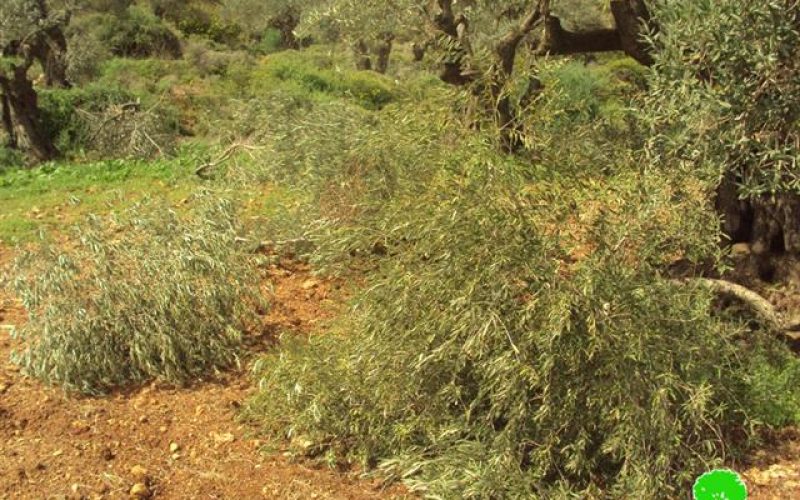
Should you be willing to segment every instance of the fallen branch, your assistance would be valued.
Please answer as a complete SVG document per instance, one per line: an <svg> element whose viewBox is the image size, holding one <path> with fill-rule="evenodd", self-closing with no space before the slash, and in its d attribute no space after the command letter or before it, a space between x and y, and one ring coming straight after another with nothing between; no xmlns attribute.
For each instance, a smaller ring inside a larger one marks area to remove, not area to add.
<svg viewBox="0 0 800 500"><path fill-rule="evenodd" d="M195 174L204 179L208 179L210 176L206 174L209 170L213 169L227 161L240 149L243 149L249 151L261 149L242 142L237 142L225 149L217 158L202 165L195 170Z"/></svg>
<svg viewBox="0 0 800 500"><path fill-rule="evenodd" d="M794 341L800 340L800 325L790 324L776 309L772 303L754 291L741 285L724 280L705 278L691 278L691 279L676 281L680 283L697 283L703 286L719 295L733 298L738 300L751 308L762 321L773 330Z"/></svg>

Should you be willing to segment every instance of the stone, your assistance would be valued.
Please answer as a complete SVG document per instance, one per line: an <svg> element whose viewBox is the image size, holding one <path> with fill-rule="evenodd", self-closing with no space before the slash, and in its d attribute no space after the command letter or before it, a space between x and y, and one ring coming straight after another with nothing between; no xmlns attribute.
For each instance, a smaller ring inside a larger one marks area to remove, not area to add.
<svg viewBox="0 0 800 500"><path fill-rule="evenodd" d="M146 484L142 483L135 483L130 490L130 496L134 498L148 498L150 495L150 491Z"/></svg>

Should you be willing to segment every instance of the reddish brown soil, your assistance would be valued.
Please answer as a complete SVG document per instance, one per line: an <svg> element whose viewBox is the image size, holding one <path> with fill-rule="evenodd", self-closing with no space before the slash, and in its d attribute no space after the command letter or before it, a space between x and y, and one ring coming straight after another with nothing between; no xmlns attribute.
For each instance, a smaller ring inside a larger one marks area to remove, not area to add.
<svg viewBox="0 0 800 500"><path fill-rule="evenodd" d="M280 453L265 453L251 428L236 421L237 409L254 389L246 369L187 388L173 388L156 384L101 398L80 398L25 378L7 360L14 343L5 332L0 332L0 499L43 498L126 498L135 483L145 483L154 498L318 498L367 499L399 496L401 490L382 491L379 486L347 474L292 462ZM273 309L266 318L265 334L251 343L254 349L261 348L283 330L305 333L317 322L329 317L332 303L327 297L335 285L312 278L305 266L275 267L271 272L274 284ZM0 308L0 325L17 325L25 321L23 309L6 300Z"/></svg>
<svg viewBox="0 0 800 500"><path fill-rule="evenodd" d="M293 463L280 452L266 453L253 428L236 421L237 410L255 388L246 368L184 389L155 384L101 398L86 398L69 395L24 377L7 361L15 342L0 330L0 499L53 498L67 499L127 498L134 483L145 483L152 498L204 498L369 499L407 496L399 486L385 492L378 484L359 480L355 473L337 472L303 463ZM342 297L337 284L312 277L306 265L284 263L271 269L272 309L266 317L263 334L251 336L249 344L254 355L272 345L281 331L303 335L331 317ZM800 499L800 431L784 431L765 450L754 453L743 475L753 499ZM6 297L0 297L0 326L19 325L25 321L25 311ZM0 267L8 261L9 253L0 247Z"/></svg>
<svg viewBox="0 0 800 500"><path fill-rule="evenodd" d="M757 499L773 500L783 499L792 500L800 498L800 430L785 430L774 437L774 442L766 449L755 452L751 458L752 466L744 471L742 475L748 487L750 498Z"/></svg>

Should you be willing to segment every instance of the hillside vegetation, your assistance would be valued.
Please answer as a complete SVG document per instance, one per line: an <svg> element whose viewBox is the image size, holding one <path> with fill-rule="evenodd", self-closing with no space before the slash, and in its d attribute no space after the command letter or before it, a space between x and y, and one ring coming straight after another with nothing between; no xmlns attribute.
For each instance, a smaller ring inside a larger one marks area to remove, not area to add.
<svg viewBox="0 0 800 500"><path fill-rule="evenodd" d="M737 466L772 433L800 422L800 364L791 348L795 301L770 302L776 293L794 296L798 240L800 5L790 1L446 1L101 1L9 0L0 7L0 103L4 112L0 146L0 241L17 249L5 284L24 304L30 319L14 332L17 349L11 358L27 375L74 393L98 395L155 379L180 385L241 364L252 367L255 390L239 416L253 431L298 458L366 472L430 498L669 498L685 496L696 476L717 466ZM309 335L285 334L260 353L245 349L272 297L264 292L267 268L287 259L309 263L321 277L342 280L351 298L344 312Z"/></svg>

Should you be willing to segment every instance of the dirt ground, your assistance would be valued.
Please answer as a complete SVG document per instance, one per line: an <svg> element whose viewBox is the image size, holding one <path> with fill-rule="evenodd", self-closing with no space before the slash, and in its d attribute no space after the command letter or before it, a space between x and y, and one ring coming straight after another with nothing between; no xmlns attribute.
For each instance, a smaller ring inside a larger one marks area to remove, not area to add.
<svg viewBox="0 0 800 500"><path fill-rule="evenodd" d="M65 499L128 498L134 485L141 483L152 498L207 498L368 499L402 496L400 487L384 492L379 484L360 480L354 475L292 462L280 453L264 453L252 429L236 421L237 409L255 388L246 369L185 388L178 389L155 384L102 398L73 397L24 377L7 361L14 343L5 332L0 332L0 499ZM270 343L281 329L305 333L317 322L328 318L333 284L314 279L303 265L273 268L274 291L273 308L267 317L263 335L250 343L254 349ZM17 325L24 321L24 311L6 299L0 307L0 325Z"/></svg>
<svg viewBox="0 0 800 500"><path fill-rule="evenodd" d="M407 497L399 486L384 491L379 483L359 479L355 473L344 473L293 462L279 452L265 453L252 428L236 421L237 409L255 388L246 368L184 389L154 384L101 398L74 397L26 378L7 360L15 342L0 330L0 499L90 499L131 497L132 488L138 488L144 497L172 499L197 498L366 499ZM307 266L285 263L269 271L273 282L273 307L266 319L263 334L251 339L250 348L256 352L273 343L280 330L306 334L319 322L328 320L339 301L338 284L313 278ZM754 499L800 499L800 431L785 431L766 449L754 454L742 474ZM0 301L0 326L18 325L25 321L25 312L7 297ZM8 261L8 252L0 249L0 263Z"/></svg>

